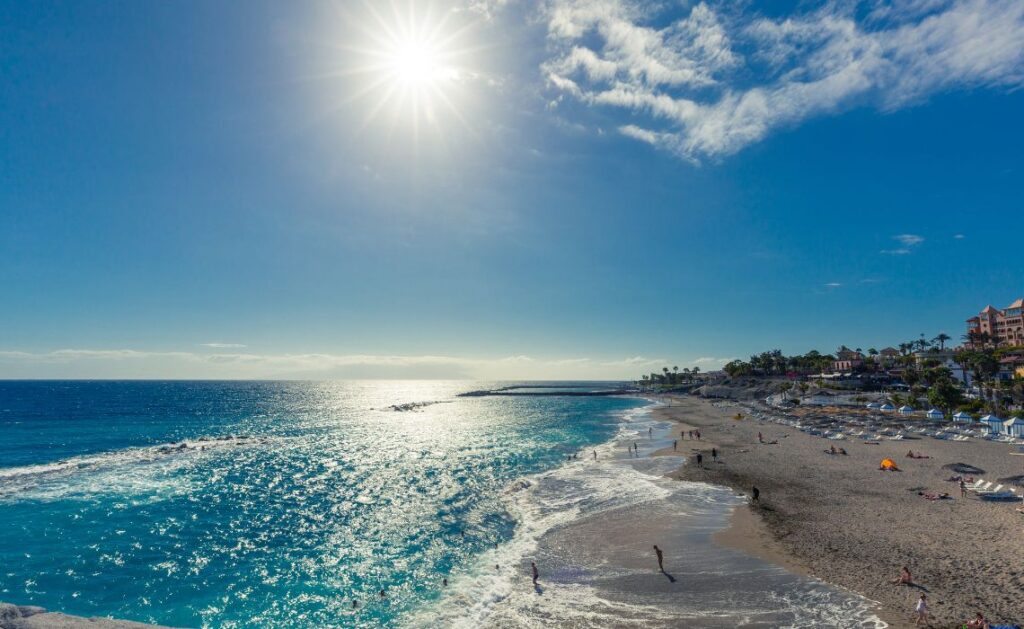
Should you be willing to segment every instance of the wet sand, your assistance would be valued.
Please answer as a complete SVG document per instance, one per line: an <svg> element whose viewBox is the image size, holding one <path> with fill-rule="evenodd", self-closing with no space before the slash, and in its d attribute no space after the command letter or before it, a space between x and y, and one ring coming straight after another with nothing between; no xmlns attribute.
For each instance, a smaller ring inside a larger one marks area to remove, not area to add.
<svg viewBox="0 0 1024 629"><path fill-rule="evenodd" d="M745 503L732 489L703 482L681 482L676 479L683 464L682 451L674 454L668 432L676 427L670 422L648 416L627 428L621 439L600 451L600 461L583 460L530 480L531 503L558 504L566 518L538 537L515 570L518 576L508 596L496 605L483 626L505 629L516 627L559 626L579 628L660 627L728 628L741 627L764 629L837 627L871 629L883 626L876 605L851 592L791 570L770 559L714 540L728 527L734 509ZM540 590L529 589L530 562L535 560L540 570ZM663 549L665 573L659 571L653 544ZM639 457L627 455L627 444L639 444ZM579 505L571 512L564 512L565 501ZM653 438L648 437L647 426L654 425Z"/></svg>
<svg viewBox="0 0 1024 629"><path fill-rule="evenodd" d="M957 484L945 480L954 474L941 466L962 461L985 470L984 478L993 480L1024 473L1024 457L1009 456L1012 446L979 440L955 442L927 438L885 441L873 446L851 439L837 442L806 434L788 426L749 419L733 420L738 408L716 407L708 399L675 398L653 412L658 417L681 423L675 434L690 427L700 428L704 441L679 441L679 450L687 455L704 452L704 469L698 468L692 456L675 478L725 485L749 496L754 484L761 490L761 504L739 507L731 528L715 537L721 543L854 591L883 604L883 618L895 627L907 626L921 588L928 592L934 627L955 627L981 610L992 622L1019 623L1024 619L1024 515L1016 512L1021 503L989 503L971 495L962 500ZM918 587L891 585L903 564L910 568ZM882 458L891 457L904 471L883 473L877 467ZM953 499L929 502L918 491L948 492ZM848 456L834 456L824 453L833 444L846 448ZM709 451L714 446L720 450L720 463L711 463ZM906 459L908 449L928 455L928 459ZM778 445L762 445L756 440L759 431L767 441L778 440Z"/></svg>

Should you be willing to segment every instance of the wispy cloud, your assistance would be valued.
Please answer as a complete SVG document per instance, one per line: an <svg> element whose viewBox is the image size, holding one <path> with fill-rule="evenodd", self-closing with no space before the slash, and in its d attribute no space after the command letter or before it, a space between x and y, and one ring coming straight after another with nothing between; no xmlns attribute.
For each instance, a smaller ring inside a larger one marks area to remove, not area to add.
<svg viewBox="0 0 1024 629"><path fill-rule="evenodd" d="M839 288L839 287L843 286L843 284L839 282L830 282L823 285L826 286L824 287L831 289Z"/></svg>
<svg viewBox="0 0 1024 629"><path fill-rule="evenodd" d="M902 234L892 237L897 241L907 247L911 247L916 246L924 242L925 239L922 236L913 234Z"/></svg>
<svg viewBox="0 0 1024 629"><path fill-rule="evenodd" d="M130 349L60 349L43 352L0 350L0 377L181 378L303 378L316 379L377 377L400 378L535 379L600 379L631 378L646 369L657 368L670 363L664 360L636 356L618 360L602 360L585 357L537 357L520 354L489 358L430 355L388 355L309 353L264 354L234 351L149 351ZM213 344L202 344L213 349Z"/></svg>
<svg viewBox="0 0 1024 629"><path fill-rule="evenodd" d="M966 235L962 234L956 234L955 236L954 234L954 239L964 239Z"/></svg>
<svg viewBox="0 0 1024 629"><path fill-rule="evenodd" d="M901 234L892 237L892 239L899 243L901 246L897 248L880 250L880 253L887 255L909 255L917 247L925 241L924 237L914 234Z"/></svg>
<svg viewBox="0 0 1024 629"><path fill-rule="evenodd" d="M664 149L690 160L731 154L781 128L792 127L805 120L867 105L887 112L912 105L944 91L982 87L1012 90L1024 84L1024 3L1019 0L905 0L878 3L867 13L855 2L826 2L778 18L739 13L731 4L700 2L680 17L674 3L633 0L549 0L541 5L553 53L541 66L557 104L566 96L586 106L624 110L633 118L618 129L624 135Z"/></svg>
<svg viewBox="0 0 1024 629"><path fill-rule="evenodd" d="M244 344L228 343L214 342L212 343L207 343L201 344L201 346L210 348L221 349L238 349L248 347Z"/></svg>
<svg viewBox="0 0 1024 629"><path fill-rule="evenodd" d="M721 367L735 359L735 358L700 357L699 357L692 362L699 366L705 365L710 366Z"/></svg>
<svg viewBox="0 0 1024 629"><path fill-rule="evenodd" d="M641 356L635 356L616 361L607 361L600 363L604 366L611 367L639 367L664 366L668 361L663 358L649 358Z"/></svg>

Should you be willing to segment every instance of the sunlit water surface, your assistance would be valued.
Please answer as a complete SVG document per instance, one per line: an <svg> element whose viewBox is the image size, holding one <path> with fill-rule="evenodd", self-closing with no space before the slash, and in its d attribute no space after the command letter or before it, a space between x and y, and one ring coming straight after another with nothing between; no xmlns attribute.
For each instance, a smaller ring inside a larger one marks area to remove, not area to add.
<svg viewBox="0 0 1024 629"><path fill-rule="evenodd" d="M112 616L186 627L310 627L396 624L443 602L442 577L455 582L476 570L483 554L509 542L523 525L513 499L519 478L561 466L568 455L609 441L618 431L622 412L644 404L635 399L560 397L457 398L456 394L489 383L439 382L309 383L299 382L0 382L0 600L40 605L74 614ZM425 402L406 412L389 406Z"/></svg>

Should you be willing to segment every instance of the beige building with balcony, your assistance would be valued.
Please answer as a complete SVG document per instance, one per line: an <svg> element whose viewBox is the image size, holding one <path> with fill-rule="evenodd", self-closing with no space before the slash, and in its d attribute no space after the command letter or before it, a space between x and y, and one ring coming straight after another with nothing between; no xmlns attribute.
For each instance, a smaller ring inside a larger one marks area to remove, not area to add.
<svg viewBox="0 0 1024 629"><path fill-rule="evenodd" d="M981 334L985 334L992 338L998 339L998 345L1024 345L1024 298L1015 301L1006 308L1001 310L989 305L977 315L967 320L967 328L968 338ZM968 345L972 345L969 340Z"/></svg>

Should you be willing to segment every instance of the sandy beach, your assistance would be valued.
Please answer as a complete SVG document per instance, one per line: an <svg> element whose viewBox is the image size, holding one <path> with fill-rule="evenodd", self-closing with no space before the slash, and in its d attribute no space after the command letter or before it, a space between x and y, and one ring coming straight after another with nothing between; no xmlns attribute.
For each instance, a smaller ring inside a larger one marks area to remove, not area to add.
<svg viewBox="0 0 1024 629"><path fill-rule="evenodd" d="M751 419L734 420L739 408L694 397L670 398L654 412L657 417L680 423L678 431L699 428L703 441L680 440L679 451L691 457L675 478L728 486L749 496L753 485L761 489L760 503L737 508L732 528L715 537L719 542L854 591L882 604L882 617L895 626L909 626L914 605L922 590L928 594L934 627L956 627L981 610L993 623L1019 623L1024 617L1024 545L1020 540L1024 516L1015 510L1021 503L987 503L970 494L962 499L957 483L946 480L955 474L942 466L962 462L986 470L978 476L993 480L1024 473L1024 457L1009 456L1012 446L980 440L954 442L925 438L867 444L857 440L831 441L784 425ZM904 564L912 571L914 587L891 584ZM884 457L893 458L902 472L882 472L877 468ZM918 492L949 492L951 499L929 501ZM846 448L848 456L826 454L832 444ZM693 453L704 452L704 467L697 467ZM911 459L905 456L910 449L931 458ZM758 444L758 431L769 441L778 441L776 445ZM711 447L719 450L719 462L711 462Z"/></svg>

